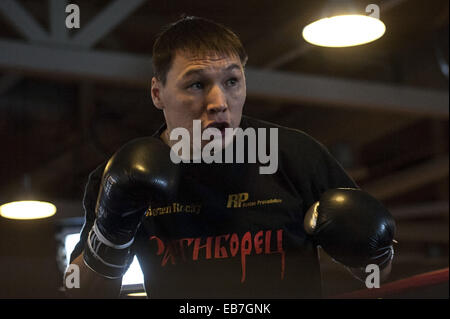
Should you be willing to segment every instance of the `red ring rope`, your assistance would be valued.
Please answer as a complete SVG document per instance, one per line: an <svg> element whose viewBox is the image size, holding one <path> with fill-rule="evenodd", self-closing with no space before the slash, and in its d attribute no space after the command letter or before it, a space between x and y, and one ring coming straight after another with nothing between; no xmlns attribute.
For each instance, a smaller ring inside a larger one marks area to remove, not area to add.
<svg viewBox="0 0 450 319"><path fill-rule="evenodd" d="M447 268L422 274L399 280L382 285L380 288L364 289L352 292L342 294L330 297L330 299L347 299L370 298L380 298L413 290L419 288L423 288L442 283L449 280L449 268Z"/></svg>

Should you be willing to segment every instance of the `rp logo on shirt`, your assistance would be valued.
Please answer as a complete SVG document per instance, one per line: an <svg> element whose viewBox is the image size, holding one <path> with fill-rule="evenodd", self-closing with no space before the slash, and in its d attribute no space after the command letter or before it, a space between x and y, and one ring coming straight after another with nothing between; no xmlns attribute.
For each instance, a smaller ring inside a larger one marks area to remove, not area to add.
<svg viewBox="0 0 450 319"><path fill-rule="evenodd" d="M247 193L239 193L237 194L230 194L228 197L227 208L237 208L241 207L243 202L247 201L249 197L249 194Z"/></svg>
<svg viewBox="0 0 450 319"><path fill-rule="evenodd" d="M276 198L267 199L263 200L257 200L248 202L249 197L249 193L240 193L236 194L232 194L228 195L227 208L231 208L252 207L264 205L274 204L278 204L282 202L282 199Z"/></svg>

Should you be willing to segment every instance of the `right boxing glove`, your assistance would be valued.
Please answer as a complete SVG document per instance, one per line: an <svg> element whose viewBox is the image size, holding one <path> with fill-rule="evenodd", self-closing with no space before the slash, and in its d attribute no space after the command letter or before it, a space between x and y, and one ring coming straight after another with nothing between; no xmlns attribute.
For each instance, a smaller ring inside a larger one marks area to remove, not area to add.
<svg viewBox="0 0 450 319"><path fill-rule="evenodd" d="M94 271L107 278L121 278L131 262L130 247L141 221L153 198L168 200L173 198L177 191L179 175L177 165L170 161L170 148L160 140L153 137L138 138L128 143L115 153L108 162L103 173L96 208L96 219L87 239L87 244L83 254L85 264Z"/></svg>

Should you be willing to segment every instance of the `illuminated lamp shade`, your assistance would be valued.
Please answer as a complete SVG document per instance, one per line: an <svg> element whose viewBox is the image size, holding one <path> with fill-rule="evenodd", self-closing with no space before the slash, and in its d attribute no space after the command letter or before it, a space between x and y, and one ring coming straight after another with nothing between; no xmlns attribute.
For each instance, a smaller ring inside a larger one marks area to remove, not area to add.
<svg viewBox="0 0 450 319"><path fill-rule="evenodd" d="M33 192L31 185L31 179L29 175L25 173L20 189L14 191L15 195L7 195L8 199L8 202L0 206L0 216L10 219L23 220L30 220L47 218L53 216L56 212L56 206L48 202L37 200L38 198L42 198L42 194L40 195L34 190Z"/></svg>
<svg viewBox="0 0 450 319"><path fill-rule="evenodd" d="M1 206L0 207L0 216L11 219L25 220L38 219L46 218L52 216L56 213L56 209L55 205L47 202L27 200L28 201L18 201L7 203Z"/></svg>
<svg viewBox="0 0 450 319"><path fill-rule="evenodd" d="M127 294L128 296L133 297L147 297L147 294L144 292L139 292L135 293L131 293Z"/></svg>
<svg viewBox="0 0 450 319"><path fill-rule="evenodd" d="M347 47L365 44L376 40L384 35L386 28L383 22L376 18L368 16L355 14L349 15L341 15L323 18L308 25L303 29L302 34L303 38L308 42L314 45L326 47Z"/></svg>

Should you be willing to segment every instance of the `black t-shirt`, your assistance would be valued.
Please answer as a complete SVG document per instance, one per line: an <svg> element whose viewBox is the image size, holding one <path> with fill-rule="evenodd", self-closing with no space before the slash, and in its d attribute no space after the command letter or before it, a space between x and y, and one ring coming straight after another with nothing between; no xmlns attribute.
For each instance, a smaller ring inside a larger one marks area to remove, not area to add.
<svg viewBox="0 0 450 319"><path fill-rule="evenodd" d="M259 174L260 163L208 164L181 163L182 178L176 200L169 202L152 202L143 219L132 248L142 268L147 295L152 298L321 298L321 279L316 247L311 237L306 234L303 228L304 215L311 205L319 200L322 193L328 189L340 187L358 187L324 146L303 132L243 116L240 127L244 130L249 127L256 128L278 128L278 170L273 174ZM95 220L95 206L104 163L90 174L83 202L86 218L80 241L71 256L71 260L78 256L84 248L87 235ZM153 135L157 138L164 129L165 125Z"/></svg>

